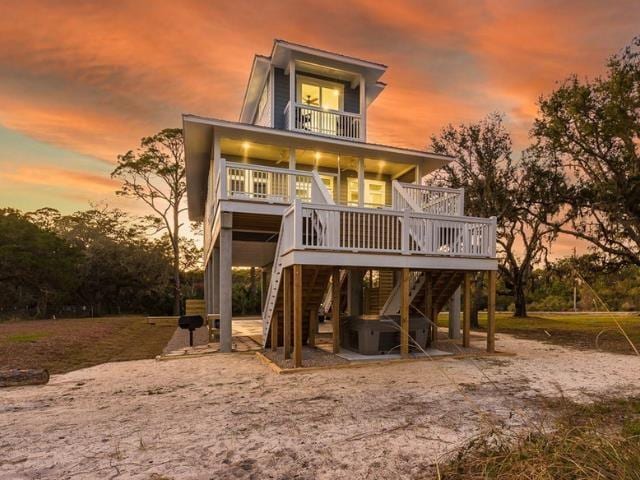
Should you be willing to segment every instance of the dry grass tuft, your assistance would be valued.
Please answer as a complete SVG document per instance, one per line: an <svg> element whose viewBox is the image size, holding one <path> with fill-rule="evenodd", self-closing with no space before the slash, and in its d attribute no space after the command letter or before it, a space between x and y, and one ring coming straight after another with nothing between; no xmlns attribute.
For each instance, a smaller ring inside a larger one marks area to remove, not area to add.
<svg viewBox="0 0 640 480"><path fill-rule="evenodd" d="M552 405L560 412L556 428L552 431L538 430L516 438L497 431L473 440L445 465L440 467L439 477L443 480L505 480L510 479L553 480L602 479L611 480L640 480L640 398L601 401L588 405L580 405L563 400Z"/></svg>

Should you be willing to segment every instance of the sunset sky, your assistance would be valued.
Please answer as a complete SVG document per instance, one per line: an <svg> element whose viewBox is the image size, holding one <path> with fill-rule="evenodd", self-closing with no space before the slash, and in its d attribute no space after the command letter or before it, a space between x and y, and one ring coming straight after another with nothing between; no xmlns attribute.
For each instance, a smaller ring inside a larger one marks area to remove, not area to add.
<svg viewBox="0 0 640 480"><path fill-rule="evenodd" d="M550 1L546 2L470 1L455 2L343 0L315 2L296 0L276 1L80 1L0 1L0 205L28 210L50 205L66 213L87 207L89 201L104 201L136 211L136 207L112 195L117 183L108 178L118 154L136 146L141 136L181 124L182 112L236 120L254 53L269 54L274 37L388 64L389 68L383 79L389 85L368 113L370 141L425 149L429 136L446 124L478 120L490 111L504 112L517 149L525 147L538 96L572 73L588 77L602 72L606 59L640 33L640 11L637 1Z"/></svg>

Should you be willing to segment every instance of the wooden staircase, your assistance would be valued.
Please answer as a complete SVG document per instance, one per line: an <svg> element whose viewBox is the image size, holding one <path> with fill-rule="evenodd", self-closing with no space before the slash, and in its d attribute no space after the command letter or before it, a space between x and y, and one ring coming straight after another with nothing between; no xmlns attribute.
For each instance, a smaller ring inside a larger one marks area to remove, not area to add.
<svg viewBox="0 0 640 480"><path fill-rule="evenodd" d="M460 271L453 271L444 270L427 272L431 276L432 286L432 296L433 306L438 313L446 306L448 301L462 282L464 278L464 272ZM425 311L425 278L426 272L412 272L410 291L410 298L413 312L419 311L426 315L429 315ZM381 313L386 314L399 314L399 282L390 294L390 300L397 300L387 302ZM398 297L392 299L391 296Z"/></svg>
<svg viewBox="0 0 640 480"><path fill-rule="evenodd" d="M432 300L434 309L438 313L442 311L451 297L464 280L464 272L460 271L430 271L432 282ZM425 289L424 285L417 293L411 304L416 307L419 311L425 313Z"/></svg>
<svg viewBox="0 0 640 480"><path fill-rule="evenodd" d="M330 282L332 271L332 267L322 266L308 266L306 265L302 267L302 308L303 316L302 320L303 334L303 344L307 344L309 338L310 326L312 315L316 318L327 287ZM271 347L271 330L273 323L277 321L278 346L282 346L284 342L284 280L281 280L272 321L264 339L263 344L267 347Z"/></svg>

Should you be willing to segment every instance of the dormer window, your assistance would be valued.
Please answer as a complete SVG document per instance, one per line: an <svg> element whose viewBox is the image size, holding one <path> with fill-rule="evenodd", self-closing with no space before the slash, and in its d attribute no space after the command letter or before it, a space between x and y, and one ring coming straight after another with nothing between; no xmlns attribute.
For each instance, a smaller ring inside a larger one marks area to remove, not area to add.
<svg viewBox="0 0 640 480"><path fill-rule="evenodd" d="M297 87L297 103L306 106L315 107L327 110L342 111L344 108L344 85L324 80L303 76L298 76Z"/></svg>

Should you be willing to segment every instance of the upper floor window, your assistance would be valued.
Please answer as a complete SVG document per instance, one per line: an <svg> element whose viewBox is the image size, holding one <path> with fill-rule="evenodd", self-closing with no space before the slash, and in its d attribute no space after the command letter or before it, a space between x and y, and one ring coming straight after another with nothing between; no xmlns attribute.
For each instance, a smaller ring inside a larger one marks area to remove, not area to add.
<svg viewBox="0 0 640 480"><path fill-rule="evenodd" d="M297 87L297 103L304 105L321 108L325 110L331 110L342 111L344 106L344 86L341 84L304 76L298 76Z"/></svg>

